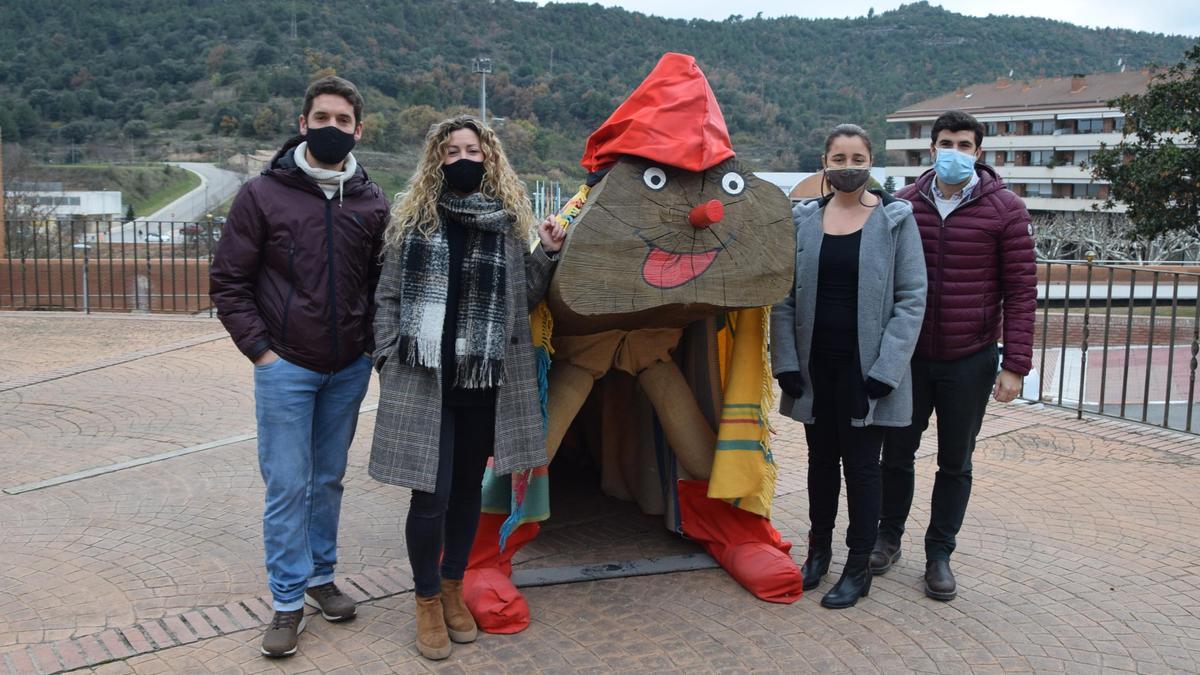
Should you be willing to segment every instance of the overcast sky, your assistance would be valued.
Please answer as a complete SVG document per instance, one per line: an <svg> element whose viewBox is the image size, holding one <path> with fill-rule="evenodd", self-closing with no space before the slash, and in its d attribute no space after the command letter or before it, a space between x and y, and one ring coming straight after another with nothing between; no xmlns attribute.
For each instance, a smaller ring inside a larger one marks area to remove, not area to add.
<svg viewBox="0 0 1200 675"><path fill-rule="evenodd" d="M996 13L1049 18L1091 27L1117 27L1144 31L1200 37L1200 2L1189 0L1010 0L1001 3L955 0L932 0L932 4L957 13L980 16ZM605 6L620 6L629 10L673 18L691 18L722 20L733 14L751 17L761 11L765 17L796 15L807 17L850 17L864 16L872 6L877 13L893 9L904 3L897 0L844 0L821 4L788 0L741 0L737 2L726 0L591 0Z"/></svg>

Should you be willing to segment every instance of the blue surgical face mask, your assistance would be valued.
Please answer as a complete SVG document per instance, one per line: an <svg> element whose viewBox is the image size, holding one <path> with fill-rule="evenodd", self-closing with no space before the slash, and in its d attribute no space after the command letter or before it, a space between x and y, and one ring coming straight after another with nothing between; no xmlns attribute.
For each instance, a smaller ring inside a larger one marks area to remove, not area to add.
<svg viewBox="0 0 1200 675"><path fill-rule="evenodd" d="M956 185L966 181L974 174L975 157L950 148L938 148L934 169L938 177L947 184Z"/></svg>

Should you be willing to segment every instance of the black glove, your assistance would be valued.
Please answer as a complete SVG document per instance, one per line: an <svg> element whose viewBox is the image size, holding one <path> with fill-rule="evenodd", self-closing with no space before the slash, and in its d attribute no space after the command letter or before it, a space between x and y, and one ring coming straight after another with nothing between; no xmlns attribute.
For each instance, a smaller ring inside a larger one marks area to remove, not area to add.
<svg viewBox="0 0 1200 675"><path fill-rule="evenodd" d="M864 383L864 390L870 400L879 399L890 395L895 388L874 378L868 377Z"/></svg>
<svg viewBox="0 0 1200 675"><path fill-rule="evenodd" d="M796 371L778 373L776 377L783 392L796 399L802 398L804 390L804 380L800 372Z"/></svg>

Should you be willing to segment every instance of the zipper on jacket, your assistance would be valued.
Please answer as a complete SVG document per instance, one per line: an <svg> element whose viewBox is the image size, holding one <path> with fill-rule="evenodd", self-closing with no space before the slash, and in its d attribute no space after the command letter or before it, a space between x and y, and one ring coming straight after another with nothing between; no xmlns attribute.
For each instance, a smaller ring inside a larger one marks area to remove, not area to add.
<svg viewBox="0 0 1200 675"><path fill-rule="evenodd" d="M326 200L326 209L325 213L327 244L328 278L331 334L333 355L333 363L340 363L337 323L337 310L333 239L332 198Z"/></svg>
<svg viewBox="0 0 1200 675"><path fill-rule="evenodd" d="M941 292L945 282L944 257L946 218L943 218L935 200L925 191L918 192L933 208L939 219L939 233L937 270L939 282L937 291L935 295L936 301L933 317L933 341L935 353L942 354L941 333ZM979 198L980 194L973 194L958 204L953 210L957 210ZM931 179L930 190L934 189L934 185Z"/></svg>
<svg viewBox="0 0 1200 675"><path fill-rule="evenodd" d="M283 322L280 341L286 345L286 338L288 331L290 306L294 297L296 279L295 270L295 244L293 243L289 249L288 260L288 273L289 291L285 303L282 322Z"/></svg>
<svg viewBox="0 0 1200 675"><path fill-rule="evenodd" d="M941 353L940 335L941 319L941 291L944 284L944 256L945 220L937 206L936 201L927 193L920 191L921 195L933 208L939 219L939 232L937 270L938 278L938 288L936 293L932 294L934 300L932 330L933 346L935 354ZM927 301L930 294L927 293Z"/></svg>

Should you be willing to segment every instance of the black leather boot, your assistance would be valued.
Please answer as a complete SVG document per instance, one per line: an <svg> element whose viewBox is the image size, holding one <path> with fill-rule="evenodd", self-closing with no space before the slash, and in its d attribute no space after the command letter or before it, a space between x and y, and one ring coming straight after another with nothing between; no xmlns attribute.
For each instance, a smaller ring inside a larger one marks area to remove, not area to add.
<svg viewBox="0 0 1200 675"><path fill-rule="evenodd" d="M941 601L949 601L955 599L957 592L956 581L950 567L949 560L928 560L926 566L926 571L924 577L926 596Z"/></svg>
<svg viewBox="0 0 1200 675"><path fill-rule="evenodd" d="M860 597L865 597L869 594L872 578L868 565L870 553L849 555L842 576L832 589L821 599L821 606L832 609L840 609L854 606Z"/></svg>
<svg viewBox="0 0 1200 675"><path fill-rule="evenodd" d="M832 556L831 547L832 533L824 535L814 535L810 530L808 538L808 548L807 557L802 567L803 585L805 591L815 589L820 583L821 579L828 571Z"/></svg>
<svg viewBox="0 0 1200 675"><path fill-rule="evenodd" d="M870 572L874 575L883 575L901 558L901 547L898 541L894 542L880 535L877 538L870 556L869 565Z"/></svg>

